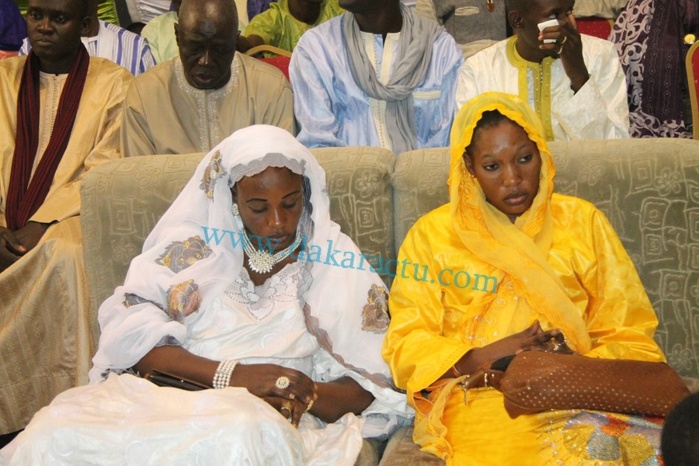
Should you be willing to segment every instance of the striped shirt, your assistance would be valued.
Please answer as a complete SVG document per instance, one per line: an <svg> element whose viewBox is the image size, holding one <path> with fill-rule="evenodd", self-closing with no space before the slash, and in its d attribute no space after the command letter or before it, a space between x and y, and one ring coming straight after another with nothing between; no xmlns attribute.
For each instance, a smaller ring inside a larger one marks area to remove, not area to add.
<svg viewBox="0 0 699 466"><path fill-rule="evenodd" d="M93 37L85 37L81 38L90 56L105 58L125 68L136 76L153 67L156 63L147 41L142 37L116 25L99 20L99 30L97 35ZM25 39L18 55L27 55L31 47L27 38Z"/></svg>

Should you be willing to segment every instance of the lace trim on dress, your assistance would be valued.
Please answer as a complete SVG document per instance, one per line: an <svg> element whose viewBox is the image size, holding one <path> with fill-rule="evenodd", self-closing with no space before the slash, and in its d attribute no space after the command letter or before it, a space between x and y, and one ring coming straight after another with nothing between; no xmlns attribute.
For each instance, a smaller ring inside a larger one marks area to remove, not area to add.
<svg viewBox="0 0 699 466"><path fill-rule="evenodd" d="M241 178L253 176L262 172L269 167L286 167L294 173L302 175L302 179L304 195L304 214L300 221L301 234L308 238L312 237L313 230L311 216L313 212L313 208L310 201L311 195L311 190L310 181L305 174L306 169L304 161L299 161L291 159L280 153L267 153L262 158L254 160L247 164L239 164L231 168L228 178L228 185L231 189ZM213 190L213 186L207 189Z"/></svg>
<svg viewBox="0 0 699 466"><path fill-rule="evenodd" d="M294 173L300 175L304 175L305 171L305 163L290 159L281 153L267 153L262 158L254 160L247 164L236 165L231 169L229 177L229 187L233 187L241 178L255 176L270 167L285 167Z"/></svg>
<svg viewBox="0 0 699 466"><path fill-rule="evenodd" d="M305 262L297 261L286 265L282 270L268 279L260 286L254 285L246 269L243 267L240 274L225 292L225 298L233 302L231 307L240 308L241 303L252 318L259 321L275 313L289 309L289 303L300 302L302 299L301 294L302 284L310 277L305 267Z"/></svg>

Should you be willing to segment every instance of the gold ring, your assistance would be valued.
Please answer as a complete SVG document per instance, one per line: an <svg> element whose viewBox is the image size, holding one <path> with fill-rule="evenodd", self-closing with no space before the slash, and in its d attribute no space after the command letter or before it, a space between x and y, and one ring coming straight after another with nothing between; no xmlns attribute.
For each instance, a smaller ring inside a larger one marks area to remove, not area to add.
<svg viewBox="0 0 699 466"><path fill-rule="evenodd" d="M564 43L565 45L566 39L567 41L567 36L564 36L564 37L561 43L561 47Z"/></svg>
<svg viewBox="0 0 699 466"><path fill-rule="evenodd" d="M306 407L305 412L311 411L310 410L312 407L314 403L314 402L313 398L308 404Z"/></svg>
<svg viewBox="0 0 699 466"><path fill-rule="evenodd" d="M282 405L279 410L282 415L287 419L290 419L291 415L291 402L287 400L282 401ZM289 414L284 415L283 411L285 411Z"/></svg>
<svg viewBox="0 0 699 466"><path fill-rule="evenodd" d="M285 389L289 387L290 383L290 381L288 377L284 376L280 376L275 382L275 386L280 389Z"/></svg>

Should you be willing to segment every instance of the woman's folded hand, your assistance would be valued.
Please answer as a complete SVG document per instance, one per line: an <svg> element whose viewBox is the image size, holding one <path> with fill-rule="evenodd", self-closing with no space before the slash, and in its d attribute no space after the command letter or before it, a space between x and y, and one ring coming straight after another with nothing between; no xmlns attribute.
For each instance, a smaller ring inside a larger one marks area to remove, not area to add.
<svg viewBox="0 0 699 466"><path fill-rule="evenodd" d="M250 393L261 398L270 397L276 397L287 400L296 400L303 404L303 408L316 398L316 385L308 376L299 371L274 364L238 364L232 374L230 385L247 388Z"/></svg>
<svg viewBox="0 0 699 466"><path fill-rule="evenodd" d="M532 350L562 352L572 352L565 343L565 339L559 328L543 331L537 319L527 329L504 338L479 348L473 349L465 354L455 366L460 374L472 374L477 371L489 369L495 361L507 356L513 355L519 352Z"/></svg>

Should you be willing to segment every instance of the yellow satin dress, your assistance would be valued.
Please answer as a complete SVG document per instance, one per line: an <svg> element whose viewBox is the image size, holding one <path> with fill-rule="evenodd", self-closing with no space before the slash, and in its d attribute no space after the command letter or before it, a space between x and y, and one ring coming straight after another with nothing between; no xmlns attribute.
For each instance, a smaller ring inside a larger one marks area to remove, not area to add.
<svg viewBox="0 0 699 466"><path fill-rule="evenodd" d="M659 442L662 420L583 410L552 411L510 419L504 408L502 394L494 389L471 389L466 393L455 384L457 379L439 379L470 349L484 346L527 328L538 318L543 329L561 328L572 349L586 356L664 362L665 358L652 336L659 322L627 253L606 217L588 201L553 193L554 166L536 115L519 97L486 92L464 106L455 121L452 131L452 158L450 180L450 203L427 214L413 226L401 247L398 258L399 266L388 302L392 318L382 351L398 387L406 390L409 403L416 408L414 439L425 450L445 459L449 465L652 465L659 464ZM461 157L484 110L496 109L523 127L538 147L542 160L539 190L530 209L513 222L487 202L477 181L468 174Z"/></svg>

